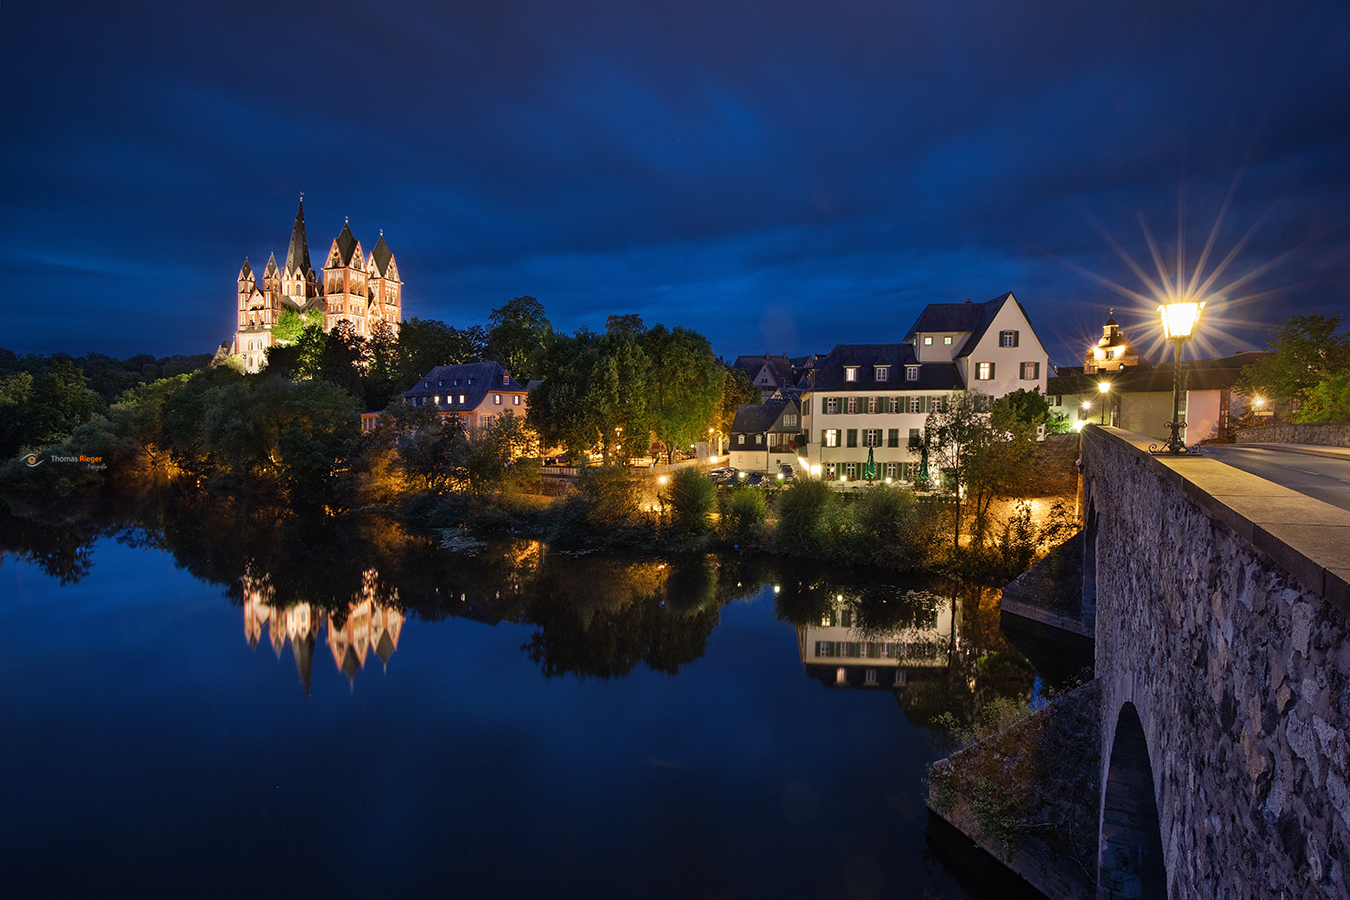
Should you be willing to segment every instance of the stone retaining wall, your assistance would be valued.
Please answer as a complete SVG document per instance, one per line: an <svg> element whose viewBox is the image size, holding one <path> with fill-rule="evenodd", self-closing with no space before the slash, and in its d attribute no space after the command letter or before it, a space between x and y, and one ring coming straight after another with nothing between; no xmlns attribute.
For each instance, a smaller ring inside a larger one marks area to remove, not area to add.
<svg viewBox="0 0 1350 900"><path fill-rule="evenodd" d="M1237 442L1310 444L1328 446L1350 447L1350 423L1319 423L1266 425L1240 429L1236 433Z"/></svg>
<svg viewBox="0 0 1350 900"><path fill-rule="evenodd" d="M1336 604L1344 585L1333 565L1300 554L1298 541L1341 540L1347 529L1333 508L1229 469L1213 459L1151 457L1144 436L1094 426L1084 431L1084 502L1096 520L1096 536L1088 548L1097 604L1095 672L1101 685L1102 782L1108 784L1118 722L1137 710L1151 766L1169 897L1345 897L1350 894L1350 648L1346 615Z"/></svg>

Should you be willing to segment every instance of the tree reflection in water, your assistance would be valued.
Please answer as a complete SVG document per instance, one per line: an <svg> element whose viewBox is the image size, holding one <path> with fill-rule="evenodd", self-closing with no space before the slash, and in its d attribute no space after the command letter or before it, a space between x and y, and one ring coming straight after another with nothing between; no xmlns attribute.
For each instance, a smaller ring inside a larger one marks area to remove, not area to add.
<svg viewBox="0 0 1350 900"><path fill-rule="evenodd" d="M418 535L383 517L308 519L277 508L179 499L118 509L107 506L58 518L0 512L0 550L33 562L64 583L78 581L90 572L93 542L109 536L126 545L161 547L194 576L218 584L243 608L245 636L253 647L266 636L279 656L289 644L306 691L321 632L338 669L354 679L372 653L387 665L408 614L429 621L463 617L491 625L504 621L533 627L522 648L544 676L623 677L642 664L654 671L673 674L703 655L723 605L759 595L772 584L777 617L795 626L804 673L832 689L891 690L911 723L925 729L944 711L967 724L995 697L1032 698L1035 672L1000 631L998 590L955 581L823 567L768 557L710 556L666 560L613 554L552 552L537 540L501 539L453 553L430 535Z"/></svg>

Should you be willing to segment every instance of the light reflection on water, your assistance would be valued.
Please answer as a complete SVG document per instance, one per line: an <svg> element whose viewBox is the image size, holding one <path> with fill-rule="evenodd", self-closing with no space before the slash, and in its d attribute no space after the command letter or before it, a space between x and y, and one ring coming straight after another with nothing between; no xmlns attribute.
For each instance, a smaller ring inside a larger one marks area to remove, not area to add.
<svg viewBox="0 0 1350 900"><path fill-rule="evenodd" d="M967 718L991 696L1028 696L1035 674L997 632L997 592L959 585L872 578L737 557L677 561L553 553L534 540L493 542L469 556L382 526L334 552L278 541L274 522L260 536L240 530L233 545L209 527L198 534L107 526L74 536L44 557L31 533L0 562L0 684L10 736L0 741L2 839L14 886L37 895L109 893L132 886L143 896L271 894L526 896L967 896L931 855L924 842L923 774L927 763L945 753L925 726L942 710ZM382 860L379 872L349 864L371 856Z"/></svg>

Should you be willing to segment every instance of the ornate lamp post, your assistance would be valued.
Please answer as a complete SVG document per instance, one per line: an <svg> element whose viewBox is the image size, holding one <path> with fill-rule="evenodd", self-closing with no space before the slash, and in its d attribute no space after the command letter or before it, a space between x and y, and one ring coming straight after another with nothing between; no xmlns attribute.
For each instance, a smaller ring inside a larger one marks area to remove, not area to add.
<svg viewBox="0 0 1350 900"><path fill-rule="evenodd" d="M1099 390L1103 396L1102 401L1101 424L1106 425L1106 415L1108 403L1108 397L1106 396L1110 390L1110 382L1103 381L1099 383Z"/></svg>
<svg viewBox="0 0 1350 900"><path fill-rule="evenodd" d="M1166 424L1171 436L1167 443L1161 447L1151 447L1152 452L1178 455L1189 452L1180 435L1187 423L1180 420L1181 356L1182 345L1191 339L1205 303L1186 296L1172 298L1168 303L1158 307L1166 340L1173 344L1175 353L1172 421Z"/></svg>

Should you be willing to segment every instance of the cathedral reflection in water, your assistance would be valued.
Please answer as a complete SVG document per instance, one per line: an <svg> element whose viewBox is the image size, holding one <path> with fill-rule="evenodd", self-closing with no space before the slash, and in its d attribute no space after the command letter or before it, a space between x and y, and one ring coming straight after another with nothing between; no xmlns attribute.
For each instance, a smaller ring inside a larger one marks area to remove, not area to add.
<svg viewBox="0 0 1350 900"><path fill-rule="evenodd" d="M305 691L309 693L314 653L322 626L327 625L326 642L337 668L352 681L365 664L368 653L372 652L386 665L397 647L405 615L399 607L397 590L381 592L377 571L369 569L363 573L362 586L349 602L345 613L326 610L306 602L278 605L270 579L247 571L241 579L245 633L250 646L256 647L266 627L273 648L279 659L286 644L290 644Z"/></svg>

